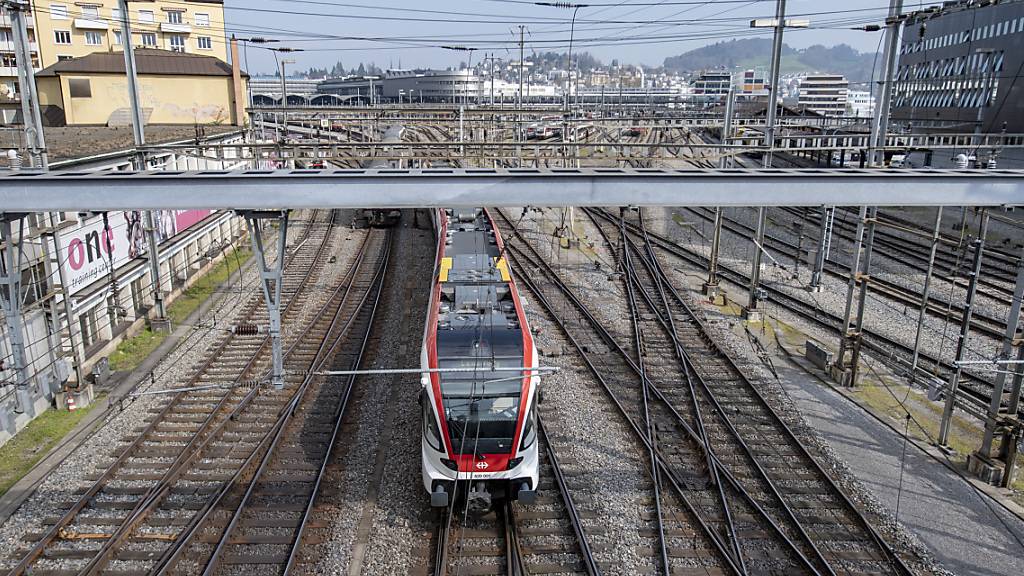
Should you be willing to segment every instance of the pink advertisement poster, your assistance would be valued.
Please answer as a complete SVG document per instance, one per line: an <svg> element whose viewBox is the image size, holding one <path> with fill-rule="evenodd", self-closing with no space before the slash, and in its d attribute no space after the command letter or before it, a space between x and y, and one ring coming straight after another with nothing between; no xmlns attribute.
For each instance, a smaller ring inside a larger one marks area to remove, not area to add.
<svg viewBox="0 0 1024 576"><path fill-rule="evenodd" d="M66 243L65 254L61 264L65 266L70 293L75 293L108 274L111 266L118 267L129 260L146 254L147 242L143 228L144 216L142 211L117 211L107 213L107 225L105 230L103 215L97 215L82 221L79 227L66 233L64 239ZM153 212L158 242L163 243L209 216L213 210L158 210Z"/></svg>

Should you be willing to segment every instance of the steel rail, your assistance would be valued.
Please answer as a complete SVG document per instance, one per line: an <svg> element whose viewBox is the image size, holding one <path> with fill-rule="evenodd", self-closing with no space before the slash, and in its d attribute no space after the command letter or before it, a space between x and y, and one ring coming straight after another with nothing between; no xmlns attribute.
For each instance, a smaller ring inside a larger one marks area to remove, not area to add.
<svg viewBox="0 0 1024 576"><path fill-rule="evenodd" d="M826 311L815 307L769 284L762 284L762 288L769 292L771 299L790 311L820 327L836 333L841 322L837 316ZM909 346L865 328L862 333L870 338L864 338L863 346L873 352L885 363L907 361L903 361L893 351L900 351L909 357ZM670 239L653 232L648 233L656 246L677 258L697 267L706 268L708 259L687 249ZM962 382L961 390L969 401L958 402L958 406L979 418L983 418L990 399L990 391L979 390ZM739 286L746 286L750 283L746 274L719 262L719 274L725 279ZM983 378L965 370L961 373L966 380L991 388L992 384ZM921 352L920 358L933 365L939 365L943 368L949 370L953 368L951 364L938 361L934 356ZM598 213L607 218L612 216ZM627 224L632 230L633 224Z"/></svg>
<svg viewBox="0 0 1024 576"><path fill-rule="evenodd" d="M724 477L732 483L737 491L751 502L752 506L768 521L775 531L777 531L787 544L793 547L794 551L801 560L807 564L809 569L814 573L818 573L817 569L811 565L809 560L803 554L781 530L780 528L766 511L762 509L758 503L752 497L741 485L738 481L713 453L713 461L720 469ZM570 299L576 303L576 307L581 313L594 327L599 333L603 333L603 337L610 346L617 349L620 355L622 355L636 372L637 366L630 361L627 353L618 345L614 339L586 309L586 307L572 294L570 289L561 282L561 289ZM656 385L649 383L652 389L662 401L669 405L678 422L695 440L699 440L696 433L692 429L671 405L670 401L666 398ZM779 424L791 435L786 426L772 410L770 413ZM845 501L846 505L853 509L855 513L859 513L845 497L840 490L840 494ZM819 473L824 474L817 462L812 459L811 462L817 469ZM827 475L825 475L826 480L836 489L838 489ZM554 274L550 267L546 267L545 273L552 275ZM817 548L811 540L807 539L813 549L817 552ZM785 502L779 494L779 499L783 506L786 506ZM829 567L828 570L831 571L830 565L821 558L824 564ZM718 410L722 410L721 406L715 403ZM733 364L734 370L738 372L738 368ZM806 449L800 444L800 449L806 451ZM870 534L873 538L878 536L875 534ZM731 358L724 356L727 359L731 362ZM806 532L801 531L806 537ZM613 218L609 218L609 221L613 221ZM867 530L871 530L870 524ZM897 561L901 562L897 556Z"/></svg>
<svg viewBox="0 0 1024 576"><path fill-rule="evenodd" d="M537 414L537 424L540 440L544 442L547 456L552 468L552 474L567 512L584 563L583 566L588 576L600 576L601 572L591 547L578 509L573 498L556 452L547 435L546 429L539 414Z"/></svg>
<svg viewBox="0 0 1024 576"><path fill-rule="evenodd" d="M721 348L714 339L710 338L708 328L702 319L693 312L689 305L665 277L666 285L678 305L689 314L691 321L698 326L700 331L709 347L716 351L721 359L725 360L734 373L740 377L746 388L752 392L762 406L780 426L792 444L798 448L802 456L813 465L815 470L854 515L878 546L889 556L889 560L900 573L908 575L914 574L903 560L879 534L848 496L826 472L782 419L756 386L754 386L736 364L734 359ZM714 399L716 407L724 415L726 414ZM713 394L705 384L709 396L713 398ZM645 230L641 220L640 230ZM659 272L664 276L664 270Z"/></svg>
<svg viewBox="0 0 1024 576"><path fill-rule="evenodd" d="M606 380L602 372L586 355L584 346L566 329L564 322L532 278L524 274L517 279L530 290L577 350L593 376L595 377L641 443L648 449L651 445L643 430L634 420ZM686 509L697 523L701 531L717 552L721 561L725 563L731 573L740 576L744 574L735 563L724 542L685 493L682 482L669 467L669 463L660 452L656 452L656 462L661 471L666 477ZM521 264L530 258L519 251L516 247L507 244L506 252L519 270L526 270Z"/></svg>
<svg viewBox="0 0 1024 576"><path fill-rule="evenodd" d="M869 284L869 291L890 298L905 305L920 307L922 298L910 290L892 281L873 275ZM975 310L970 326L977 331L993 338L1002 338L1006 328L999 325L1005 322ZM932 295L927 310L934 317L960 322L963 305L946 301ZM845 280L849 274L849 267L832 258L827 258L824 271L831 276ZM727 217L723 221L723 228L742 237L753 233L754 228ZM765 233L766 246L773 243L781 254L790 254L787 249L795 251L798 247L787 240ZM698 209L688 209L706 221L712 221L713 217ZM884 256L904 265L916 267L913 263L885 253ZM809 249L801 248L800 257L805 252L809 253ZM874 242L879 243L877 235Z"/></svg>
<svg viewBox="0 0 1024 576"><path fill-rule="evenodd" d="M512 500L507 498L503 502L500 513L502 522L505 542L506 564L506 574L509 576L524 576L528 574L525 561L522 550L520 546L516 520Z"/></svg>
<svg viewBox="0 0 1024 576"><path fill-rule="evenodd" d="M702 431L704 426L699 408L698 396L692 385L695 378L710 398L713 406L743 450L745 454L785 512L788 520L796 526L797 531L811 549L816 558L830 575L836 574L830 564L824 559L815 543L808 536L802 526L765 471L754 457L753 453L725 415L726 413L711 394L710 390L701 375L693 369L693 363L683 346L674 326L673 314L667 311L663 314L651 296L641 287L640 292L647 304L656 315L672 342L690 391L692 403L695 407L697 428ZM625 233L624 218L620 218L620 231L622 235L624 250L636 252L643 262L646 268L650 269L650 264L645 256ZM650 274L667 309L669 303L665 297L664 287L671 288L660 275L651 272ZM710 444L709 438L704 436L709 461L716 469L722 465ZM790 542L801 559L816 573L821 573L794 543ZM774 519L768 518L783 539L791 541ZM628 271L639 287L644 283L634 268ZM672 403L657 389L658 396L668 404ZM598 228L607 243L609 237L598 224ZM747 498L754 498L744 489Z"/></svg>
<svg viewBox="0 0 1024 576"><path fill-rule="evenodd" d="M448 552L448 547L450 539L451 525L453 518L455 517L453 508L454 504L449 504L448 507L438 510L437 514L438 518L438 525L435 537L435 549L433 563L434 564L432 572L433 576L445 576L447 572Z"/></svg>
<svg viewBox="0 0 1024 576"><path fill-rule="evenodd" d="M876 228L874 244L889 250L888 256L922 273L926 272L926 266L919 262L927 261L930 247L925 247L920 244ZM991 261L991 255L986 247L985 254L990 260L983 260L984 270L1001 281L1012 285L1016 279L1016 273L995 265ZM1013 289L990 279L983 275L977 279L978 283L998 293L983 292L989 297L997 299L1012 297ZM941 261L952 273L958 264L964 265L968 259L954 252L936 251L936 261ZM851 241L853 224L844 220L836 220L833 229L840 234L842 238ZM965 287L965 280L956 276L944 276L943 280ZM893 252L905 255L906 259L893 257ZM969 245L964 241L963 246ZM796 213L787 209L787 212Z"/></svg>
<svg viewBox="0 0 1024 576"><path fill-rule="evenodd" d="M146 518L168 496L173 485L188 466L213 442L219 437L230 423L249 406L261 389L255 385L221 422L198 445L193 447L193 443L200 437L199 433L193 436L189 443L176 460L163 475L142 498L126 519L104 543L87 565L80 570L79 574L99 574L111 559L117 547L130 537L136 526ZM308 286L308 280L323 254L336 218L336 213L331 211L326 233L316 248L312 264L307 268L296 295L301 292L302 287ZM260 343L234 381L237 384L251 370L270 341L269 334ZM211 421L230 396L230 390L207 418L207 423ZM211 355L205 366L212 365L219 356L219 353ZM285 314L291 309L291 303L297 300L293 296L285 304ZM285 353L289 355L299 345L296 340ZM292 256L297 257L297 249ZM256 308L260 307L257 300Z"/></svg>
<svg viewBox="0 0 1024 576"><path fill-rule="evenodd" d="M227 526L221 534L210 557L203 568L202 576L212 576L219 564L220 559L237 527L253 493L266 472L287 427L306 393L316 378L315 372L321 368L341 340L345 338L371 296L373 288L368 289L362 296L351 316L346 319L338 334L333 335L358 276L356 271L338 302L331 321L310 364L311 368L279 418L280 423L262 460L249 481L246 489ZM360 340L360 352L356 362L360 362L372 328L372 319L375 314L390 253L392 233L388 232L383 252L384 256L375 270L371 285L377 288L370 311L371 322L367 323L367 331ZM324 459L319 465L315 485L318 490L326 466L330 459L331 448L341 426L354 377L352 377L334 416L332 431L332 441L328 448ZM301 541L296 539L289 552L285 574L293 566ZM305 525L311 512L315 493L303 510L301 525ZM357 271L364 264L366 253L362 251L351 269ZM189 545L190 539L180 543L183 547ZM333 339L333 343L328 348L328 342Z"/></svg>
<svg viewBox="0 0 1024 576"><path fill-rule="evenodd" d="M11 576L20 576L43 554L45 550L60 534L110 481L121 467L142 444L168 414L187 396L183 393L179 393L172 398L150 422L104 471L101 475L67 512L51 527L7 574ZM179 459L188 454L199 436L207 430L214 420L214 416L223 408L232 391L228 390L181 452L178 457ZM232 342L234 338L229 338L220 344L199 370L189 379L189 384L195 384L217 356ZM249 306L245 315L252 313L259 304L254 303ZM134 510L126 517L126 521L130 519L136 511ZM317 213L311 215L310 222L314 221ZM306 226L305 231L311 231L312 227ZM241 401L247 402L248 396ZM241 373L236 381L241 380ZM245 369L251 366L250 362Z"/></svg>
<svg viewBox="0 0 1024 576"><path fill-rule="evenodd" d="M653 448L662 470L670 480L680 498L702 526L707 526L702 515L691 503L681 487L685 483L677 478L675 469L645 435L643 429L624 406L598 369L591 362L580 346L529 275L524 274L519 277L541 301L569 339L576 347L613 402L617 406L640 440L646 447ZM629 368L640 375L639 367L588 309L527 241L523 243L535 256L529 256L513 245L508 244L508 253L518 262L520 258L533 264L560 292L577 310L605 343L615 349ZM818 573L803 555L781 531L774 521L746 491L738 481L712 453L714 463L720 473L729 483L772 528L781 535L794 552L813 572ZM672 414L678 424L694 442L701 443L697 434L664 396L655 384L648 379L646 383ZM715 531L711 530L708 535L736 574L746 574L741 568L733 563L733 558L726 550L726 546ZM515 227L507 217L499 211L500 215L518 236ZM522 271L526 267L516 266Z"/></svg>
<svg viewBox="0 0 1024 576"><path fill-rule="evenodd" d="M297 397L298 389L278 412L278 417L275 422L261 437L256 448L251 451L244 462L227 481L221 483L220 488L209 497L202 509L195 514L189 524L179 532L177 537L170 547L164 551L151 571L154 574L165 574L172 570L187 548L187 544L194 540L207 520L230 490L235 486L258 456L265 454L263 446L276 438L284 423L284 417ZM345 277L313 317L319 317L328 311L341 292L347 293L355 279L355 267L351 265ZM368 249L369 243L367 236L356 250L359 259ZM292 343L287 352L288 357L303 343L300 338ZM316 370L311 369L306 371L307 375L313 374ZM324 340L330 336L329 332L325 333Z"/></svg>
<svg viewBox="0 0 1024 576"><path fill-rule="evenodd" d="M674 289L649 246L645 243L648 248L647 258L641 256L659 291L664 308L660 310L652 300L647 300L663 325L669 331L688 381L696 380L714 408L717 415L724 423L731 436L738 442L757 473L766 484L772 496L777 500L784 512L787 520L794 525L799 535L810 548L816 559L828 574L835 576L836 571L824 557L820 549L799 520L791 507L738 431L701 374L695 370L693 361L682 342L675 328L675 315L671 310L665 288L675 296ZM640 249L627 237L627 244L640 255ZM698 403L697 396L693 391L694 404Z"/></svg>
<svg viewBox="0 0 1024 576"><path fill-rule="evenodd" d="M931 230L923 227L908 218L891 213L883 213L879 212L879 219L885 226L906 231L928 240L929 245L924 245L919 242L915 243L924 251L930 250ZM989 259L990 264L999 263L1005 267L997 267L1008 273L1007 280L1013 282L1016 278L1012 276L1021 258L1017 252L1008 252L996 246L986 246L985 254ZM944 232L940 234L940 245L955 246L962 244L959 237ZM990 214L991 218L999 220L1004 223L1011 224L1019 229L1022 227L1022 223L997 214Z"/></svg>
<svg viewBox="0 0 1024 576"><path fill-rule="evenodd" d="M649 389L645 364L643 360L643 350L642 335L639 323L639 313L636 304L633 289L632 265L628 250L621 253L620 265L624 267L630 276L626 283L637 364L639 371L644 426L649 442L648 455L654 487L654 500L658 537L662 563L667 576L672 570L667 550L661 499L661 483L656 462L656 438L655 427L652 421L648 401ZM737 564L742 572L746 574L746 567L727 500L720 482L713 481L717 488L725 518L727 533ZM713 470L713 466L709 466L709 470Z"/></svg>

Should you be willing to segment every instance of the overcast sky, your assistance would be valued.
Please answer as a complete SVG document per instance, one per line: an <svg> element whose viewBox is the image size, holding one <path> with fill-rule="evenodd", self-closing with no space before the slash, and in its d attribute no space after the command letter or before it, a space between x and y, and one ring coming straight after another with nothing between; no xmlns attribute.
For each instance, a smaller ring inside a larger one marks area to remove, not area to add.
<svg viewBox="0 0 1024 576"><path fill-rule="evenodd" d="M225 0L227 29L240 37L260 36L282 40L276 45L300 48L305 52L288 55L297 61L293 68L328 67L341 59L348 68L362 62L373 62L383 68L445 67L466 60L466 54L442 49L441 45L478 47L472 58L478 63L487 52L506 59L518 58L518 25L527 26L526 51L566 50L570 34L571 9L539 6L519 0ZM775 0L595 0L577 12L573 50L586 50L608 63L615 57L621 62L659 66L664 58L724 39L756 36L749 26L750 19L774 17ZM787 17L811 20L811 29L786 31L786 44L799 48L819 43L830 46L844 42L862 51L875 52L881 34L849 30L852 26L883 22L890 0L788 0ZM251 46L247 56L251 73L274 71L274 55ZM908 1L906 11L936 3Z"/></svg>

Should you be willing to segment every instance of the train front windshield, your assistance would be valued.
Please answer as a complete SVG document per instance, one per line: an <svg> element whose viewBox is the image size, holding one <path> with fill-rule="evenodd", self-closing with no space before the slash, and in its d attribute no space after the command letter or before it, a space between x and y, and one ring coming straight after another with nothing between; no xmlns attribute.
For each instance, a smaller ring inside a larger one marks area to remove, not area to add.
<svg viewBox="0 0 1024 576"><path fill-rule="evenodd" d="M457 353L450 356L439 358L439 368L454 368L468 370L464 372L447 372L441 374L441 387L444 410L453 450L456 454L508 454L512 450L521 400L522 374L521 368L523 363L521 334L519 330L502 330L496 342L493 334L490 342L481 340L464 341L452 348L453 342L448 342L448 351ZM499 351L506 353L500 356L493 353ZM517 355L509 355L510 350Z"/></svg>

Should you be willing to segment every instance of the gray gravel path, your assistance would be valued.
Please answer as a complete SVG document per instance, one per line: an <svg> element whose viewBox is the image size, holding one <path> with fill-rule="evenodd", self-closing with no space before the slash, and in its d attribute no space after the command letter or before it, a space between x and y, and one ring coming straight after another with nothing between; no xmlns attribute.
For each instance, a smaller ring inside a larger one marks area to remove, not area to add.
<svg viewBox="0 0 1024 576"><path fill-rule="evenodd" d="M982 496L947 468L909 443L905 463L903 489L899 507L899 520L918 537L946 569L962 575L994 576L1024 573L1024 522ZM870 488L880 503L894 514L896 508L903 440L890 429L870 416L850 401L806 375L801 369L780 362L776 364L784 387L804 415L804 419L820 433L864 485Z"/></svg>

